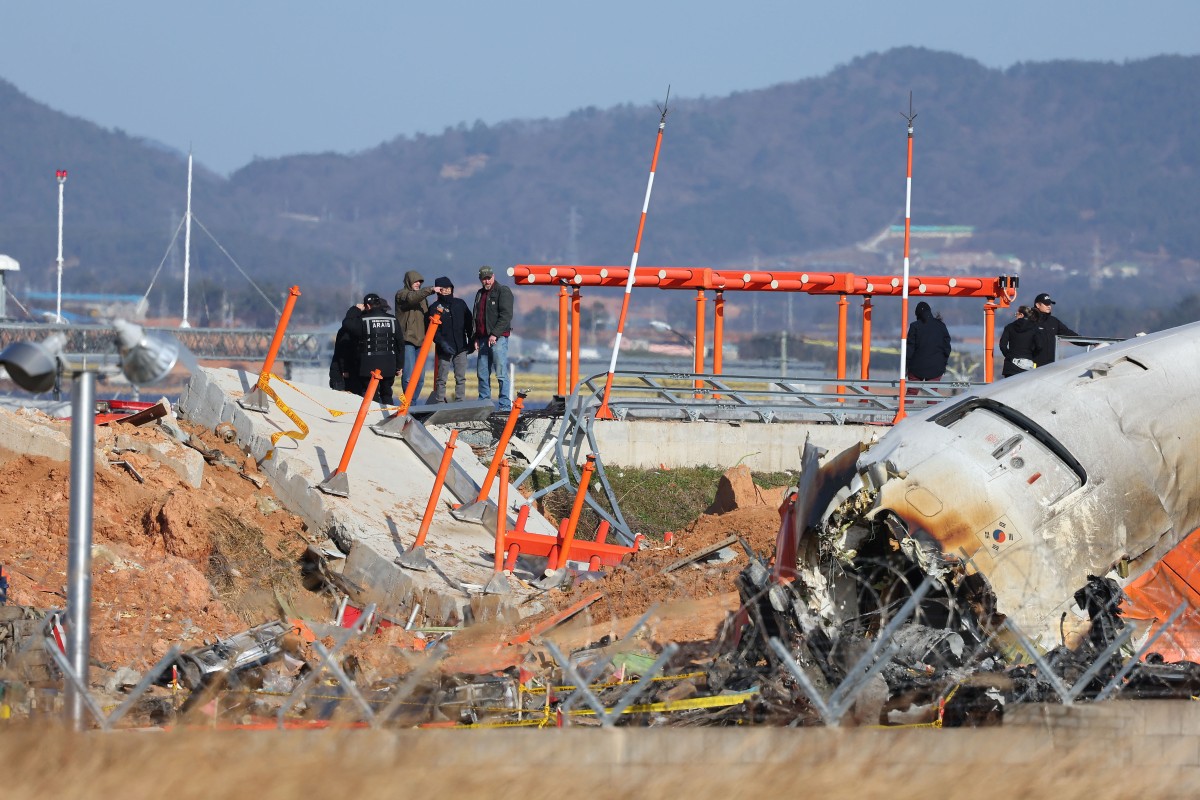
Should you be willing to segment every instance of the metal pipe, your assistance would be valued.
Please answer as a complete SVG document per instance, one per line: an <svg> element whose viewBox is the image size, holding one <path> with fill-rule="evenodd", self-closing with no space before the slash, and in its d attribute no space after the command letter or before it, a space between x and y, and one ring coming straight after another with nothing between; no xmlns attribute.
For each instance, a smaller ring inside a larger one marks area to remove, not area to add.
<svg viewBox="0 0 1200 800"><path fill-rule="evenodd" d="M621 307L610 363L600 404L595 414L595 419L612 419L613 415L608 406L621 341L623 336L632 290L635 280L637 263L662 141L667 113L667 107L664 102L661 113L645 195Z"/></svg>
<svg viewBox="0 0 1200 800"><path fill-rule="evenodd" d="M189 328L189 292L190 270L190 246L192 217L191 208L193 176L193 155L189 149L188 160L186 208L185 213L185 228L183 290L182 316L180 326L182 328Z"/></svg>
<svg viewBox="0 0 1200 800"><path fill-rule="evenodd" d="M872 310L872 299L869 295L863 299L862 310L862 340L860 376L862 380L869 380Z"/></svg>
<svg viewBox="0 0 1200 800"><path fill-rule="evenodd" d="M570 370L570 383L569 388L572 393L576 391L579 383L580 333L581 311L581 290L576 286L572 291L571 304L571 347Z"/></svg>
<svg viewBox="0 0 1200 800"><path fill-rule="evenodd" d="M56 177L59 189L58 193L57 260L56 323L61 325L64 321L62 314L62 277L64 261L63 256L63 230L64 208L64 192L67 175L67 170L56 170Z"/></svg>
<svg viewBox="0 0 1200 800"><path fill-rule="evenodd" d="M67 619L67 653L71 667L84 688L88 685L90 654L91 557L93 524L95 374L86 370L75 374L73 382L70 479ZM66 702L74 731L84 730L85 699L68 680L66 686Z"/></svg>
<svg viewBox="0 0 1200 800"><path fill-rule="evenodd" d="M509 483L509 465L507 459L501 459L499 470L500 483L498 489L498 502L496 526L496 535L494 553L494 573L501 573L503 569L503 563L505 555L507 532L507 499Z"/></svg>
<svg viewBox="0 0 1200 800"><path fill-rule="evenodd" d="M713 374L718 375L722 374L723 359L724 311L725 300L723 291L719 290L715 292L714 309L714 315L713 338L714 342L713 363Z"/></svg>
<svg viewBox="0 0 1200 800"><path fill-rule="evenodd" d="M907 154L905 220L903 246L902 315L900 347L899 348L900 366L899 383L897 399L898 411L893 422L898 422L906 417L905 407L907 390L906 384L907 374L906 352L907 344L910 254L911 224L911 192L912 182L913 124L915 117L911 109L911 92L910 94L910 112L907 116Z"/></svg>
<svg viewBox="0 0 1200 800"><path fill-rule="evenodd" d="M985 321L984 362L984 383L993 383L994 375L994 364L995 320L994 312L997 305L990 301L984 304Z"/></svg>
<svg viewBox="0 0 1200 800"><path fill-rule="evenodd" d="M837 377L839 381L845 380L846 376L847 331L848 315L848 300L846 294L841 294L838 303L837 359ZM839 395L844 394L846 388L839 382L836 390Z"/></svg>
<svg viewBox="0 0 1200 800"><path fill-rule="evenodd" d="M694 348L694 372L699 375L704 372L705 360L704 356L705 342L705 294L703 290L698 290L696 297L696 311ZM697 377L694 381L694 388L700 389L704 383ZM700 399L702 395L696 394L694 399Z"/></svg>
<svg viewBox="0 0 1200 800"><path fill-rule="evenodd" d="M558 346L558 361L557 392L559 396L567 395L568 369L567 363L569 298L567 289L565 285L560 285L558 309L559 315Z"/></svg>

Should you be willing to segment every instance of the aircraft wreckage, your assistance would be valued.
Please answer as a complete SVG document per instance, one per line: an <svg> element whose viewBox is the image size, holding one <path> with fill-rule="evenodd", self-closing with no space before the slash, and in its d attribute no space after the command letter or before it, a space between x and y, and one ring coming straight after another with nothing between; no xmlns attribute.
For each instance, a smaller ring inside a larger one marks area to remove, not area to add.
<svg viewBox="0 0 1200 800"><path fill-rule="evenodd" d="M744 609L733 622L735 649L717 669L719 683L737 684L734 673L780 665L765 643L772 636L788 642L799 663L832 687L852 671L850 666L909 598L920 595L910 623L891 631L893 667L882 671L894 697L904 678L939 668L980 671L1029 662L1028 651L1052 655L1051 663L1076 662L1076 678L1127 625L1120 617L1121 589L1149 570L1200 525L1200 385L1200 323L1196 323L1088 351L907 416L872 445L859 445L822 462L820 450L805 442L801 482L781 509L782 520L773 564L752 564L739 579ZM1114 658L1096 680L1115 673L1120 661Z"/></svg>

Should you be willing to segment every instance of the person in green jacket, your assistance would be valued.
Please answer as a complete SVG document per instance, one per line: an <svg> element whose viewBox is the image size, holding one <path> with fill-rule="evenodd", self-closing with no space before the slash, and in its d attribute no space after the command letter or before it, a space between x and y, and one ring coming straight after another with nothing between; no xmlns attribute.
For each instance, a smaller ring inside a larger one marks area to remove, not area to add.
<svg viewBox="0 0 1200 800"><path fill-rule="evenodd" d="M423 288L424 278L417 270L411 270L405 273L404 280L405 287L395 294L395 308L396 316L404 342L402 377L403 390L407 392L409 384L416 368L416 359L426 332L426 321L428 310L427 298L436 293L435 287ZM409 405L415 405L423 387L424 369L412 388L412 397L405 397Z"/></svg>

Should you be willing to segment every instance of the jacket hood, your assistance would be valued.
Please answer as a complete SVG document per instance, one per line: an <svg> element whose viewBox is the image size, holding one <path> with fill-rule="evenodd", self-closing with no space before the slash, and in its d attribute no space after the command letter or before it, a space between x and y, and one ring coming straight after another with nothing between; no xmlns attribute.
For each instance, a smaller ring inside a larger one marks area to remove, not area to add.
<svg viewBox="0 0 1200 800"><path fill-rule="evenodd" d="M405 287L411 289L414 282L420 281L424 281L423 277L417 270L411 270L406 272L404 278Z"/></svg>

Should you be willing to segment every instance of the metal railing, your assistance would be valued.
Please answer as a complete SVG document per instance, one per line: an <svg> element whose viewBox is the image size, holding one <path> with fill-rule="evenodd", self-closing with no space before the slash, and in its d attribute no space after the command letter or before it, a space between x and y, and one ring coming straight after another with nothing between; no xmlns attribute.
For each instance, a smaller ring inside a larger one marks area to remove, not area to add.
<svg viewBox="0 0 1200 800"><path fill-rule="evenodd" d="M801 379L744 374L695 374L664 372L616 372L609 404L617 419L668 419L720 421L871 423L892 422L898 409L899 380L882 379L842 379L818 377ZM921 410L971 390L976 384L963 381L921 382L909 381L905 407L910 410ZM596 373L580 381L578 395L597 395L603 389L606 373Z"/></svg>

